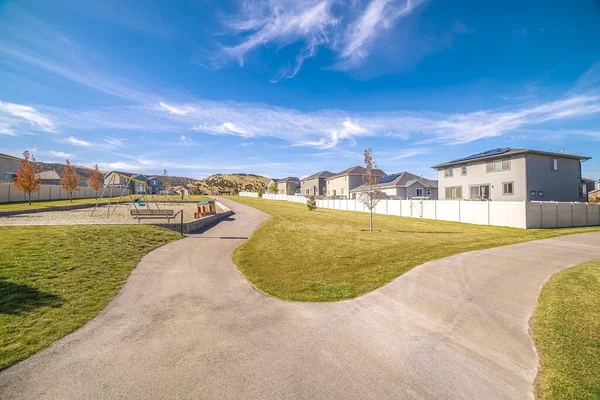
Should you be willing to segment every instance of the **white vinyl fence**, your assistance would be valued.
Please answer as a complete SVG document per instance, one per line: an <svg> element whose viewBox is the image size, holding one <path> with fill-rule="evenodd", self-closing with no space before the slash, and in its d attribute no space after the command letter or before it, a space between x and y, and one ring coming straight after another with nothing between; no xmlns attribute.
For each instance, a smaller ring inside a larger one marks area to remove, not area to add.
<svg viewBox="0 0 600 400"><path fill-rule="evenodd" d="M486 201L442 200L381 200L375 208L373 213L399 216L468 223L483 225L503 226L528 229L537 228L556 228L567 227L596 226L600 225L600 203L532 202ZM368 212L368 208L358 200L318 199L316 207L341 210ZM306 204L307 198L303 196L292 196L280 194L263 194L263 198L269 200L282 200ZM241 192L239 196L258 197L258 193L250 192Z"/></svg>
<svg viewBox="0 0 600 400"><path fill-rule="evenodd" d="M51 200L68 199L69 195L67 191L63 189L58 185L48 185L42 184L39 190L31 195L31 200ZM27 197L26 193L20 191L11 183L0 183L0 203L5 202L11 202L26 201ZM82 187L77 191L73 192L73 198L94 198L101 195L102 189L98 191L88 187Z"/></svg>

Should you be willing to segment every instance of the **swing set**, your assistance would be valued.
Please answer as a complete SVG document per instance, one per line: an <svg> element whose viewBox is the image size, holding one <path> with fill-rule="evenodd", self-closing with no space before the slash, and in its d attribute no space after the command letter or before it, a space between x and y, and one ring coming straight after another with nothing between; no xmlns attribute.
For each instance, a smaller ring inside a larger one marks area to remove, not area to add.
<svg viewBox="0 0 600 400"><path fill-rule="evenodd" d="M124 196L128 196L130 200L129 209L131 215L139 220L145 218L165 218L169 220L174 217L174 210L161 210L157 202L152 194L150 194L151 199L149 200L146 195L148 188L147 182L141 181L113 171L108 183L104 185L103 191L96 204L91 214L92 217L97 209L107 190L108 190L109 200L106 215L107 220L111 214L111 206L113 215ZM113 206L113 190L120 191L118 200ZM137 198L132 195L130 187L131 182L134 182L134 189L137 189L135 194ZM153 203L156 209L150 208Z"/></svg>

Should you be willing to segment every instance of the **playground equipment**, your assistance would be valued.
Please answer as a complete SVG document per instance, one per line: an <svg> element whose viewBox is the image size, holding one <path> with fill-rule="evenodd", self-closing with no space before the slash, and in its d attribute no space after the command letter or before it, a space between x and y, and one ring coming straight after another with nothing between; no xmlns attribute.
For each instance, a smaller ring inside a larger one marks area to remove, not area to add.
<svg viewBox="0 0 600 400"><path fill-rule="evenodd" d="M204 216L216 214L216 209L215 202L211 200L202 200L204 201L199 201L197 204L197 209L195 213L194 214L194 219L197 219Z"/></svg>
<svg viewBox="0 0 600 400"><path fill-rule="evenodd" d="M104 197L108 188L109 200L107 209L106 218L108 219L111 213L111 206L113 215L124 196L128 196L130 200L129 210L131 211L131 215L136 217L139 221L140 213L139 207L145 207L145 211L150 211L150 204L154 204L157 209L151 211L161 211L156 200L151 195L151 201L148 201L146 194L148 190L148 186L147 182L141 181L116 172L112 172L108 183L105 184L102 193L97 202L91 214L93 216L100 202ZM150 216L154 215L158 218L166 218L170 219L174 214L173 210L162 210L165 211L170 211L170 213L163 213L159 212L155 214L145 214ZM118 201L112 207L113 197L113 190L120 190ZM132 195L130 185L133 181L133 188L140 188L136 194L137 198ZM134 210L130 210L133 205Z"/></svg>

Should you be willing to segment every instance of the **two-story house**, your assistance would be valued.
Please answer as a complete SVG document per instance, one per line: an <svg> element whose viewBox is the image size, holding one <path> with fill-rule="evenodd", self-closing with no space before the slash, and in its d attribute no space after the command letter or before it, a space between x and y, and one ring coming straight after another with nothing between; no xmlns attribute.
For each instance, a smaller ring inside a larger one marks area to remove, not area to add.
<svg viewBox="0 0 600 400"><path fill-rule="evenodd" d="M147 193L151 190L148 185L148 179L145 175L137 174L132 174L124 172L114 171L110 171L104 178L104 185L107 187L121 187L128 186L131 194L136 194Z"/></svg>
<svg viewBox="0 0 600 400"><path fill-rule="evenodd" d="M0 182L11 182L17 175L15 171L18 170L20 163L21 159L19 158L4 154L0 154Z"/></svg>
<svg viewBox="0 0 600 400"><path fill-rule="evenodd" d="M374 190L385 194L393 199L408 199L417 198L435 200L438 198L438 181L427 179L417 175L407 172L401 172L384 176L378 180L376 185L372 186L365 184L350 190L352 197L357 193L365 192L369 190Z"/></svg>
<svg viewBox="0 0 600 400"><path fill-rule="evenodd" d="M359 166L355 166L345 170L326 179L327 185L327 196L338 198L350 198L350 191L355 188L365 183L366 168ZM382 170L376 169L375 168L372 172L378 179L386 175Z"/></svg>
<svg viewBox="0 0 600 400"><path fill-rule="evenodd" d="M326 179L334 175L334 174L328 171L320 171L305 178L300 181L301 187L301 194L308 196L312 195L317 196L322 196L326 195L327 190L327 186Z"/></svg>
<svg viewBox="0 0 600 400"><path fill-rule="evenodd" d="M163 188L162 182L161 178L154 176L152 176L148 178L148 180L149 190L150 194L156 194L160 193Z"/></svg>
<svg viewBox="0 0 600 400"><path fill-rule="evenodd" d="M589 159L589 157L525 149L499 148L433 166L438 171L439 199L493 200L498 201L561 201L568 202L581 200L581 162Z"/></svg>
<svg viewBox="0 0 600 400"><path fill-rule="evenodd" d="M294 195L300 187L300 182L299 178L295 177L289 177L281 179L277 180L278 194Z"/></svg>

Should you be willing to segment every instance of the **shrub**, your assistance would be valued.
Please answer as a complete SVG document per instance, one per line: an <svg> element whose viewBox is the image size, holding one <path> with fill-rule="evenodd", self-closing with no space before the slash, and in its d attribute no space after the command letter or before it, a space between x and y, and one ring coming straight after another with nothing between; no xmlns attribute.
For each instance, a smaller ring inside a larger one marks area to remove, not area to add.
<svg viewBox="0 0 600 400"><path fill-rule="evenodd" d="M313 211L317 209L316 199L315 199L314 195L311 195L308 200L306 204L309 211Z"/></svg>

